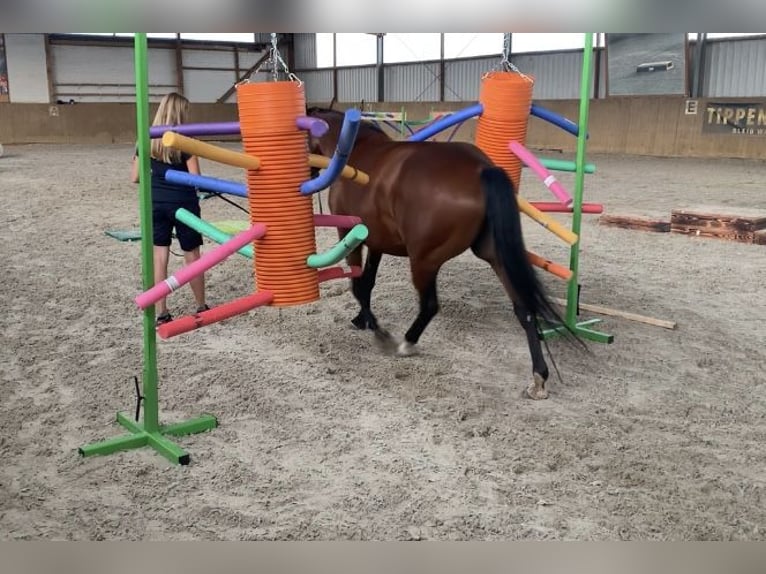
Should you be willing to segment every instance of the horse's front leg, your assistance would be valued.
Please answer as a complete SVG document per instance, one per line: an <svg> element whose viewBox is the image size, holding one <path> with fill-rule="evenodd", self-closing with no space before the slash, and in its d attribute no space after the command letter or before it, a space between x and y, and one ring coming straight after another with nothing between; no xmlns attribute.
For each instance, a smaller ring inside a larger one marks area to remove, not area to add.
<svg viewBox="0 0 766 574"><path fill-rule="evenodd" d="M371 310L371 294L376 282L376 278L380 262L382 258L382 254L368 249L368 253L362 274L360 277L352 279L352 293L358 301L360 305L360 313L352 320L352 324L359 329L363 330L368 329L375 331L379 329L377 320ZM359 265L361 263L361 246L358 250ZM348 264L352 264L350 260Z"/></svg>
<svg viewBox="0 0 766 574"><path fill-rule="evenodd" d="M402 340L396 347L396 355L403 357L417 354L417 344L426 328L439 311L439 305L437 293L437 283L438 267L427 265L411 260L411 268L413 284L419 294L419 309L418 314Z"/></svg>

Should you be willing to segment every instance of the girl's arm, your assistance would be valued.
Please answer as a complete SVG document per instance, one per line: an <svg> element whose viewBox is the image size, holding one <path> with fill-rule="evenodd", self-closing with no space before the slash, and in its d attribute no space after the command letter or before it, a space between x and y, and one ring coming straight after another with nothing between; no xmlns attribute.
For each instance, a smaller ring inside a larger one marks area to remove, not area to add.
<svg viewBox="0 0 766 574"><path fill-rule="evenodd" d="M187 167L190 174L201 175L201 172L199 164L199 160L197 156L191 156L187 161Z"/></svg>
<svg viewBox="0 0 766 574"><path fill-rule="evenodd" d="M139 183L139 171L138 160L137 156L134 156L132 165L131 170L131 181L134 183Z"/></svg>

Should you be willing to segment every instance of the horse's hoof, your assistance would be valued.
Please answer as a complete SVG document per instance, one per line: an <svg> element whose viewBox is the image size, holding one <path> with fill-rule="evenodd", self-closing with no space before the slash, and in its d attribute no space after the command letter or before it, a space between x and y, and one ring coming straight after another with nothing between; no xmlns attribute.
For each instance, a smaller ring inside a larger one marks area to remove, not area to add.
<svg viewBox="0 0 766 574"><path fill-rule="evenodd" d="M544 387L545 379L539 373L533 373L534 382L527 387L525 391L527 397L536 400L548 399L548 391Z"/></svg>
<svg viewBox="0 0 766 574"><path fill-rule="evenodd" d="M378 326L376 318L370 314L368 315L362 312L360 312L351 322L354 327L360 330L368 330L376 331L378 328Z"/></svg>
<svg viewBox="0 0 766 574"><path fill-rule="evenodd" d="M403 341L398 345L396 353L397 357L408 357L416 355L418 352L416 345L407 341Z"/></svg>
<svg viewBox="0 0 766 574"><path fill-rule="evenodd" d="M373 331L375 337L375 341L378 347L386 354L393 354L397 352L396 342L391 334L385 329L379 327Z"/></svg>

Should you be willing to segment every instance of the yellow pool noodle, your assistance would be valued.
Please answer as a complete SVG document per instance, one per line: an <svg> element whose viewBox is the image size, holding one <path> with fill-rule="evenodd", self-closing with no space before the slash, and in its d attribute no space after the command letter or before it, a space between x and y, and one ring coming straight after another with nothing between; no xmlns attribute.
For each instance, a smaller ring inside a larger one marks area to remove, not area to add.
<svg viewBox="0 0 766 574"><path fill-rule="evenodd" d="M366 173L356 169L348 165L345 165L341 173L341 177L351 180L362 185L365 185L369 183L369 177ZM330 158L316 154L309 154L309 166L316 168L327 168L330 162Z"/></svg>
<svg viewBox="0 0 766 574"><path fill-rule="evenodd" d="M564 227L555 220L539 210L523 198L517 195L517 201L520 211L527 215L570 245L574 245L578 240L578 236L574 233Z"/></svg>
<svg viewBox="0 0 766 574"><path fill-rule="evenodd" d="M172 132L165 132L162 138L162 142L165 146L180 150L184 152L228 165L245 169L256 170L260 167L260 160L254 156L229 150Z"/></svg>

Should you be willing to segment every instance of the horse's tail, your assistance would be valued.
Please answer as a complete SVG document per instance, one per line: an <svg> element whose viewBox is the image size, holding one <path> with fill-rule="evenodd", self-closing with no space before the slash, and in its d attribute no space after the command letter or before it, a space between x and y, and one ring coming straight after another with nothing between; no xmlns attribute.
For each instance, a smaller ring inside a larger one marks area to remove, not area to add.
<svg viewBox="0 0 766 574"><path fill-rule="evenodd" d="M521 218L512 183L503 169L498 167L488 167L481 171L481 185L486 197L486 223L493 238L496 254L519 301L532 315L551 323L564 325L569 339L582 343L557 312L547 296L545 290L529 260L522 235Z"/></svg>

